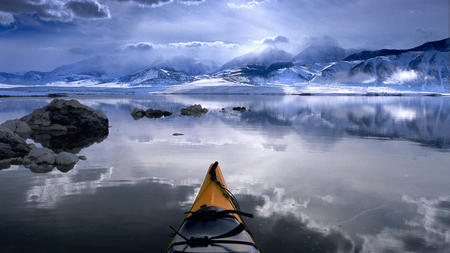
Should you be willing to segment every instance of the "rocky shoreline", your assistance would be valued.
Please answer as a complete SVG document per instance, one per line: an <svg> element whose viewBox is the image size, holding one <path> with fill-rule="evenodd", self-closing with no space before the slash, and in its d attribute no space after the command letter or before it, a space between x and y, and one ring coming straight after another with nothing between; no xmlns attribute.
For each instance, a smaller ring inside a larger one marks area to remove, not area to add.
<svg viewBox="0 0 450 253"><path fill-rule="evenodd" d="M72 169L80 159L85 159L85 157L75 155L82 149L96 142L100 142L106 138L108 134L109 122L107 117L101 112L81 104L76 100L70 100L54 99L50 104L42 108L37 109L30 114L19 119L9 120L0 125L0 169L6 169L13 165L22 165L34 172L47 172L52 171L55 167L62 172L66 172ZM27 142L30 138L34 143Z"/></svg>

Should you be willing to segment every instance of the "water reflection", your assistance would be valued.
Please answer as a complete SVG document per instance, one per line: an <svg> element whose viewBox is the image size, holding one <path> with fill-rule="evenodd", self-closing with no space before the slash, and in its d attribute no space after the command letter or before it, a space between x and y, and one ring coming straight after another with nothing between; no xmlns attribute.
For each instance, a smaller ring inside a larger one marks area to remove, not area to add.
<svg viewBox="0 0 450 253"><path fill-rule="evenodd" d="M58 153L63 151L68 152L75 154L79 153L83 149L91 145L96 143L100 143L107 138L108 135L106 134L98 136L99 135L92 135L86 132L81 134L56 134L56 135L49 133L37 133L32 135L31 137L33 141L40 144L44 147L48 148Z"/></svg>
<svg viewBox="0 0 450 253"><path fill-rule="evenodd" d="M173 96L130 97L80 97L82 103L105 112L110 120L110 135L101 143L80 150L89 160L79 162L76 168L65 174L55 171L45 174L33 174L18 167L0 171L0 203L8 208L0 208L0 235L3 239L0 251L46 251L38 245L50 238L55 242L47 249L55 251L62 249L117 252L124 251L162 252L169 242L168 225L178 225L192 201L210 162L219 160L229 186L237 196L244 210L254 212L258 216L248 223L265 252L405 252L448 252L450 248L450 199L449 180L450 105L447 97L310 97L278 96ZM0 121L17 117L49 102L39 99L0 99ZM163 109L175 113L167 118L133 120L130 114L134 107ZM179 116L180 108L199 103L210 111L197 119ZM245 106L250 112L231 111L232 106ZM185 135L173 136L175 132Z"/></svg>

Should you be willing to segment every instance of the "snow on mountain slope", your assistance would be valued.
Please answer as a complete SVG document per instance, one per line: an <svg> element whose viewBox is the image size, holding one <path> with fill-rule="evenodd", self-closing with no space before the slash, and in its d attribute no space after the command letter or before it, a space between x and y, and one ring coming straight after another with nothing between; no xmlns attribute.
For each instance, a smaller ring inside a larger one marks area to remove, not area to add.
<svg viewBox="0 0 450 253"><path fill-rule="evenodd" d="M365 60L376 57L380 56L397 55L408 52L426 51L430 51L449 52L450 50L450 37L442 40L428 42L416 47L408 49L401 50L395 49L384 49L373 51L364 51L347 56L344 60L349 61L361 60Z"/></svg>
<svg viewBox="0 0 450 253"><path fill-rule="evenodd" d="M130 86L147 85L170 85L193 81L193 77L182 72L172 71L150 67L143 70L130 75L125 76L120 78L120 82L129 84Z"/></svg>
<svg viewBox="0 0 450 253"><path fill-rule="evenodd" d="M332 65L322 71L311 81L325 83L351 83L372 84L395 85L408 85L412 88L425 88L428 86L436 86L449 90L449 82L448 84L450 69L448 64L449 58L449 53L436 51L412 52L413 51L396 55L375 57L364 61L341 62Z"/></svg>

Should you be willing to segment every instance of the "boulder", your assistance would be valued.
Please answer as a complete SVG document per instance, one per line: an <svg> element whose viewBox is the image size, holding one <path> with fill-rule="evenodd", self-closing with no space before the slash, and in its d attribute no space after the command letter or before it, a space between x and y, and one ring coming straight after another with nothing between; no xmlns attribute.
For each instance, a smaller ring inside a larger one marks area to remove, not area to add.
<svg viewBox="0 0 450 253"><path fill-rule="evenodd" d="M56 155L56 167L59 171L63 172L67 172L74 168L75 164L78 162L79 158L79 157L71 153L66 152L62 152Z"/></svg>
<svg viewBox="0 0 450 253"><path fill-rule="evenodd" d="M8 128L0 125L0 160L8 159L13 158L24 157L30 151L30 147L26 144L25 140L16 134Z"/></svg>
<svg viewBox="0 0 450 253"><path fill-rule="evenodd" d="M20 119L26 122L33 131L39 131L43 132L50 131L61 131L69 133L80 133L86 135L103 135L108 134L109 121L107 117L101 112L81 104L77 100L71 99L73 100L54 99L50 104L42 108L37 109L30 114Z"/></svg>
<svg viewBox="0 0 450 253"><path fill-rule="evenodd" d="M233 107L232 110L240 112L244 112L247 111L246 107Z"/></svg>
<svg viewBox="0 0 450 253"><path fill-rule="evenodd" d="M69 151L67 152L77 153L83 148L88 146L96 142L100 142L106 138L109 132L109 122L107 117L101 112L81 104L76 100L70 100L54 99L50 104L42 108L37 109L25 117L21 118L32 130L31 138L45 147L49 148L56 152Z"/></svg>
<svg viewBox="0 0 450 253"><path fill-rule="evenodd" d="M171 115L172 115L172 113L168 111L165 111L156 109L147 109L145 112L145 116L149 118L156 118L167 117Z"/></svg>
<svg viewBox="0 0 450 253"><path fill-rule="evenodd" d="M208 110L207 108L203 108L200 104L195 104L183 109L182 107L181 111L181 115L188 116L195 116L197 117L202 116L200 115L208 112Z"/></svg>
<svg viewBox="0 0 450 253"><path fill-rule="evenodd" d="M24 158L24 164L33 164L31 163L40 164L55 164L56 160L56 154L51 150L47 148L41 148L34 145L31 145L31 151Z"/></svg>
<svg viewBox="0 0 450 253"><path fill-rule="evenodd" d="M136 108L135 107L131 113L132 117L136 120L143 118L145 115L145 111L141 109Z"/></svg>
<svg viewBox="0 0 450 253"><path fill-rule="evenodd" d="M62 152L58 154L57 154L55 159L56 165L70 165L75 164L78 162L79 158L78 156L71 153L66 152Z"/></svg>
<svg viewBox="0 0 450 253"><path fill-rule="evenodd" d="M25 139L29 137L31 134L32 130L28 125L27 123L23 121L18 119L13 119L15 120L9 120L1 124L0 127L5 127L9 129L14 133Z"/></svg>

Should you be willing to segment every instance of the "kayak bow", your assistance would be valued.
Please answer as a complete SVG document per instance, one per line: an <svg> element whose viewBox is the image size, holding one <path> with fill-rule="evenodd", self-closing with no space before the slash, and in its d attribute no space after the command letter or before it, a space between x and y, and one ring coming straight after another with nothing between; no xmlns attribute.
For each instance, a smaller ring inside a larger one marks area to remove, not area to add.
<svg viewBox="0 0 450 253"><path fill-rule="evenodd" d="M241 216L254 217L250 214L241 212L238 203L232 194L227 188L222 174L217 162L211 164L198 194L190 210L187 214L182 224L178 230L173 229L175 234L166 252L170 253L185 252L195 253L206 252L230 252L253 253L261 253L260 249L256 246L253 237L244 222Z"/></svg>

